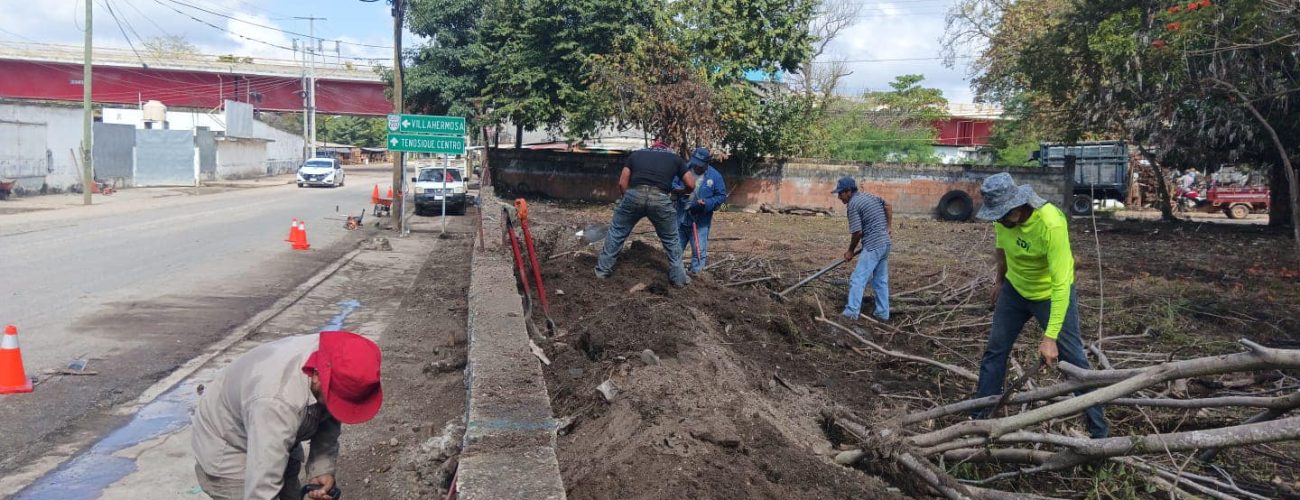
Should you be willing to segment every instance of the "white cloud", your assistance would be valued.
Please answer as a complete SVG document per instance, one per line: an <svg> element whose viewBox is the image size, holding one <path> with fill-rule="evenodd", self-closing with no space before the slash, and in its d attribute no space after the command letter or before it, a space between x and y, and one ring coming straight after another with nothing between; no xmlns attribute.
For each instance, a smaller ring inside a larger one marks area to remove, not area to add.
<svg viewBox="0 0 1300 500"><path fill-rule="evenodd" d="M853 73L842 81L839 91L844 94L858 94L870 90L887 90L889 84L897 75L918 73L926 75L924 85L941 89L951 102L969 102L973 99L964 67L946 68L938 58L940 54L940 41L944 27L944 15L953 0L912 0L906 1L864 4L858 22L840 33L839 37L831 43L823 60L874 61L896 59L925 59L929 60L882 62L853 62L847 67Z"/></svg>

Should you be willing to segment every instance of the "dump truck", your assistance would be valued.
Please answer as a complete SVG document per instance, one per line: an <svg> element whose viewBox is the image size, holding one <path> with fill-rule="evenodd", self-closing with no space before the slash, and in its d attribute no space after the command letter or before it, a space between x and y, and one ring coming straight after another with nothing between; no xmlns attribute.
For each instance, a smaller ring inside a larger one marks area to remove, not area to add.
<svg viewBox="0 0 1300 500"><path fill-rule="evenodd" d="M1094 200L1125 200L1130 183L1129 155L1126 143L1122 141L1100 141L1069 144L1047 143L1040 144L1040 150L1033 154L1030 161L1037 160L1042 167L1065 168L1068 156L1074 156L1075 166L1073 180L1073 197L1068 208L1071 215L1087 215L1092 212Z"/></svg>

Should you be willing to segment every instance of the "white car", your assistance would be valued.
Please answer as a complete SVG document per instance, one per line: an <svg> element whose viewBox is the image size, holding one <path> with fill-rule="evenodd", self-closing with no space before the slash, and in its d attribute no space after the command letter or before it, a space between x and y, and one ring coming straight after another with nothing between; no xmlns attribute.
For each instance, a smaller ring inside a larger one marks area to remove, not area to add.
<svg viewBox="0 0 1300 500"><path fill-rule="evenodd" d="M419 169L417 177L413 178L415 210L417 215L423 215L429 213L440 213L445 202L448 213L464 214L469 201L467 195L466 186L460 169L454 166L449 169L441 167L423 167Z"/></svg>
<svg viewBox="0 0 1300 500"><path fill-rule="evenodd" d="M344 185L345 179L345 172L337 160L328 158L313 158L305 162L297 171L297 185L301 188L307 186L319 186L340 187Z"/></svg>

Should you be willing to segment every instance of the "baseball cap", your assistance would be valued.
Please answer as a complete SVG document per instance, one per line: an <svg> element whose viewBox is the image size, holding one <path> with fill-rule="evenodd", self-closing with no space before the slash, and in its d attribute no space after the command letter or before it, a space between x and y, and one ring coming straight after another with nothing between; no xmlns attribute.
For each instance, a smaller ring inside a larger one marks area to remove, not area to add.
<svg viewBox="0 0 1300 500"><path fill-rule="evenodd" d="M348 424L359 424L372 419L380 410L383 398L380 369L382 355L379 348L373 341L354 333L342 331L321 331L318 350L310 356L302 368L305 373L318 373L323 401L331 415L341 422Z"/></svg>
<svg viewBox="0 0 1300 500"><path fill-rule="evenodd" d="M832 194L838 194L845 191L856 190L857 186L856 181L851 177L845 176L838 179L836 187Z"/></svg>

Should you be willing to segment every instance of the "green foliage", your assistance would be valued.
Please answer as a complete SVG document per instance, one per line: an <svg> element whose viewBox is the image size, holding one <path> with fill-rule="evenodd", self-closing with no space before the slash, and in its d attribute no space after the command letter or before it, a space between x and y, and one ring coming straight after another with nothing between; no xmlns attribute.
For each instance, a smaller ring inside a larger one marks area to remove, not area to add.
<svg viewBox="0 0 1300 500"><path fill-rule="evenodd" d="M386 119L381 117L330 116L318 115L319 124L318 139L328 142L364 147L383 147L387 136Z"/></svg>
<svg viewBox="0 0 1300 500"><path fill-rule="evenodd" d="M679 22L674 32L682 47L693 59L695 63L708 70L712 81L726 83L741 81L748 70L762 70L767 73L797 70L810 52L815 38L808 30L819 2L815 0L679 0L670 4L675 19Z"/></svg>
<svg viewBox="0 0 1300 500"><path fill-rule="evenodd" d="M946 116L946 101L940 90L921 86L924 75L900 75L891 84L892 91L868 92L861 102L834 101L827 112L826 135L830 137L828 152L831 158L867 162L937 162L933 147L939 133L932 123Z"/></svg>

